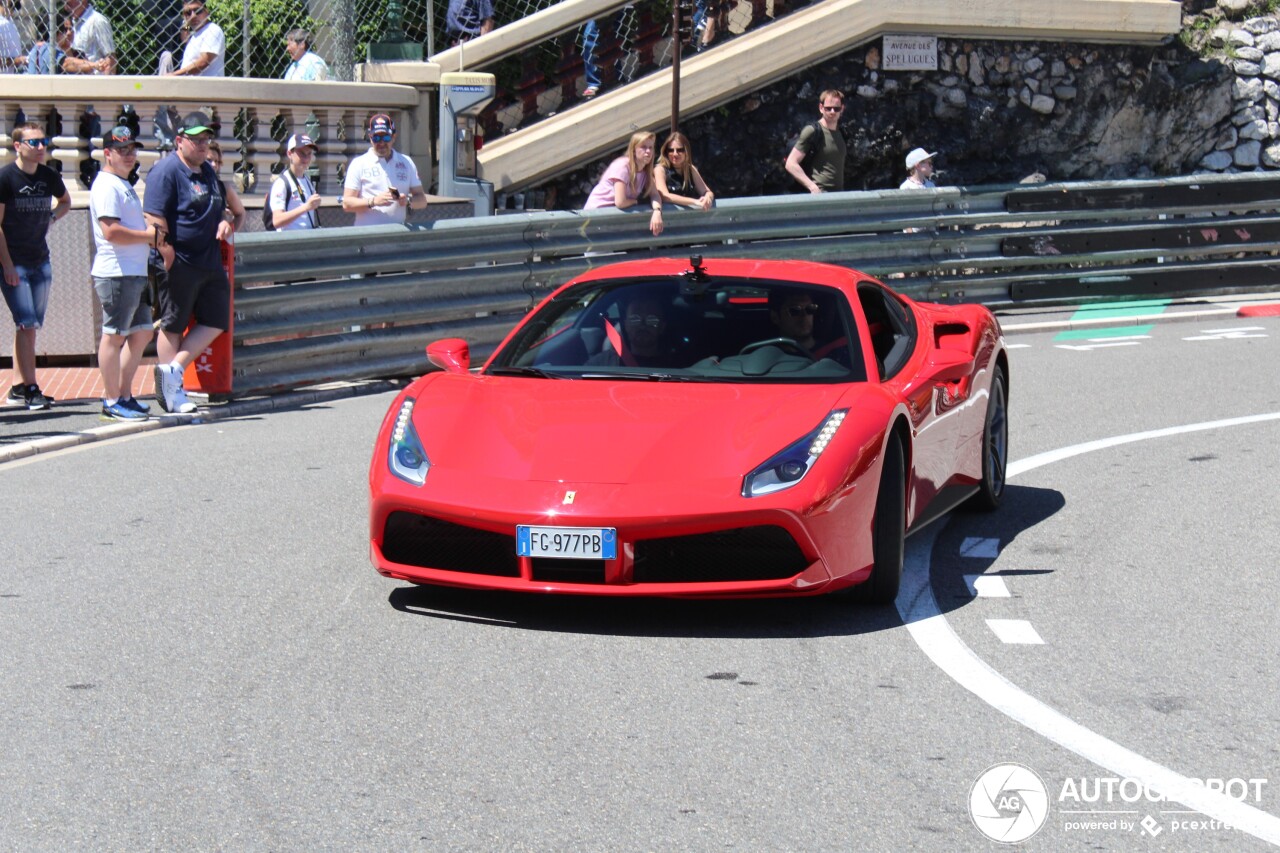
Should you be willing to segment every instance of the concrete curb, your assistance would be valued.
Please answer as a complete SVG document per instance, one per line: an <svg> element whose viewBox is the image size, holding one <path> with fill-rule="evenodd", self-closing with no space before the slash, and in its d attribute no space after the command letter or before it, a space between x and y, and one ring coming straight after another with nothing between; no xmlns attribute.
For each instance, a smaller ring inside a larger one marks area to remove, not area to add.
<svg viewBox="0 0 1280 853"><path fill-rule="evenodd" d="M77 446L165 428L200 424L295 408L334 400L400 390L409 380L373 380L361 382L343 383L337 385L286 393L278 396L241 401L233 401L221 406L207 408L191 414L165 414L136 423L116 422L74 433L44 438L0 448L0 465L13 461Z"/></svg>

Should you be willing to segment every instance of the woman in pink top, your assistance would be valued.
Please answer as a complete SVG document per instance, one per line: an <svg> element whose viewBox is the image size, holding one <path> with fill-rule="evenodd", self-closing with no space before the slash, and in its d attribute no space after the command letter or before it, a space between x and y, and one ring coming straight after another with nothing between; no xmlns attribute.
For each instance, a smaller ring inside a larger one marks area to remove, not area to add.
<svg viewBox="0 0 1280 853"><path fill-rule="evenodd" d="M656 136L653 132L641 132L632 135L625 155L618 157L606 169L599 182L593 189L583 208L588 210L608 208L628 209L637 205L642 197L647 198L652 208L650 230L653 235L660 235L663 229L662 210L662 201L653 184L652 173Z"/></svg>

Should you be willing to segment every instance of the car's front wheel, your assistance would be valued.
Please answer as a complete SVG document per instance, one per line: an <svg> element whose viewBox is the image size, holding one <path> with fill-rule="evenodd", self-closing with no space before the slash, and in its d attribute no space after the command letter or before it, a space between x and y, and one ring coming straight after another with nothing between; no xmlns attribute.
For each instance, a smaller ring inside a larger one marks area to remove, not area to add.
<svg viewBox="0 0 1280 853"><path fill-rule="evenodd" d="M889 438L882 467L873 523L873 568L870 578L860 585L850 588L849 596L856 601L873 604L890 604L896 599L901 581L905 549L906 495L905 453L900 438L896 435Z"/></svg>

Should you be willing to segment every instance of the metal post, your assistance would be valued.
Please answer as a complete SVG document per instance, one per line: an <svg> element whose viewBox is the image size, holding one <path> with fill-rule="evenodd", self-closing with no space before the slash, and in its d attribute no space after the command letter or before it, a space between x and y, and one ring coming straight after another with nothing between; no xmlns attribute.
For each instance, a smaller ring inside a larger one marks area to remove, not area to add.
<svg viewBox="0 0 1280 853"><path fill-rule="evenodd" d="M49 38L47 44L50 68L50 73L55 74L59 73L59 64L57 61L57 35L58 31L57 24L57 7L54 0L49 0L48 5L48 16Z"/></svg>
<svg viewBox="0 0 1280 853"><path fill-rule="evenodd" d="M670 125L670 131L673 135L678 129L679 123L680 64L682 49L681 18L681 5L680 0L675 0L672 4L673 13L672 24L673 57L672 62L672 101Z"/></svg>
<svg viewBox="0 0 1280 853"><path fill-rule="evenodd" d="M247 78L252 77L251 68L251 34L250 30L252 17L250 5L250 0L244 0L243 5L242 38L242 77Z"/></svg>

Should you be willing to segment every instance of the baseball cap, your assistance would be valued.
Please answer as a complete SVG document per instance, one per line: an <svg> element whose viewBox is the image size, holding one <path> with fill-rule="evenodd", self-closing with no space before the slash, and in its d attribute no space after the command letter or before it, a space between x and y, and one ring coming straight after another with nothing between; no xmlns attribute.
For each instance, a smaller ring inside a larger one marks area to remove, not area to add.
<svg viewBox="0 0 1280 853"><path fill-rule="evenodd" d="M103 148L116 150L131 147L142 147L142 143L135 138L133 132L129 127L121 125L115 127L103 137Z"/></svg>
<svg viewBox="0 0 1280 853"><path fill-rule="evenodd" d="M314 150L318 149L316 143L308 136L304 134L293 134L288 139L286 149L287 152L293 152L295 149L309 146Z"/></svg>
<svg viewBox="0 0 1280 853"><path fill-rule="evenodd" d="M383 114L375 114L369 119L367 127L368 133L395 133L395 124L389 115Z"/></svg>
<svg viewBox="0 0 1280 853"><path fill-rule="evenodd" d="M205 132L216 136L220 127L219 123L210 119L204 112L196 111L187 114L184 119L179 133L188 136L195 136Z"/></svg>
<svg viewBox="0 0 1280 853"><path fill-rule="evenodd" d="M905 160L906 168L910 170L920 163L935 156L937 152L930 153L921 148L915 148L906 156Z"/></svg>

